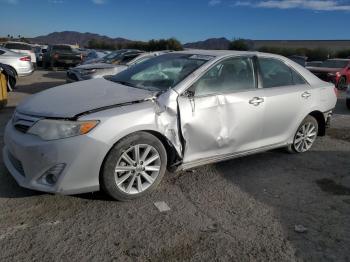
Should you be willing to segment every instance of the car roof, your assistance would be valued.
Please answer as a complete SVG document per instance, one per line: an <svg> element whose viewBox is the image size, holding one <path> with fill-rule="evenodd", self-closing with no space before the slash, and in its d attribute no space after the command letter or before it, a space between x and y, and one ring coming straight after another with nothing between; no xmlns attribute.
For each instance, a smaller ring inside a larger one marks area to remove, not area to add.
<svg viewBox="0 0 350 262"><path fill-rule="evenodd" d="M331 59L327 59L329 62L329 60L334 61L350 61L350 59L340 58L335 58Z"/></svg>
<svg viewBox="0 0 350 262"><path fill-rule="evenodd" d="M4 47L0 46L0 50L1 50L12 55L17 56L21 56L20 53L13 52L13 51Z"/></svg>
<svg viewBox="0 0 350 262"><path fill-rule="evenodd" d="M188 49L190 50L179 51L174 53L178 53L189 54L198 55L218 57L235 56L246 55L251 56L256 55L272 57L285 59L287 58L280 55L255 51L245 51L225 50L206 50L192 49Z"/></svg>
<svg viewBox="0 0 350 262"><path fill-rule="evenodd" d="M16 41L8 41L3 44L21 44L31 46L30 44L24 42Z"/></svg>

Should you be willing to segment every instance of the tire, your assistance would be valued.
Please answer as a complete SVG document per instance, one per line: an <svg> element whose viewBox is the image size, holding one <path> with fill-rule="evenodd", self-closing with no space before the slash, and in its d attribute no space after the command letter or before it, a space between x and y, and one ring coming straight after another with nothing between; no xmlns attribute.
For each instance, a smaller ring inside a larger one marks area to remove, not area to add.
<svg viewBox="0 0 350 262"><path fill-rule="evenodd" d="M12 90L14 90L15 89L16 83L17 82L16 78L12 77L9 78L9 83Z"/></svg>
<svg viewBox="0 0 350 262"><path fill-rule="evenodd" d="M43 67L44 69L48 69L49 65L48 66L48 62L44 61L43 62Z"/></svg>
<svg viewBox="0 0 350 262"><path fill-rule="evenodd" d="M317 137L318 131L318 123L316 119L312 116L308 115L302 122L299 126L295 134L293 139L293 143L291 144L287 147L287 151L291 153L302 153L306 152L310 150Z"/></svg>
<svg viewBox="0 0 350 262"><path fill-rule="evenodd" d="M120 201L126 201L141 197L155 189L162 179L166 171L167 163L167 156L166 151L162 143L158 138L147 132L137 132L126 137L119 141L111 150L108 154L105 160L100 178L101 189L113 198ZM131 165L135 162L138 162L137 166ZM139 151L139 155L135 153ZM148 162L148 165L144 165Z"/></svg>
<svg viewBox="0 0 350 262"><path fill-rule="evenodd" d="M56 63L53 61L51 61L50 64L50 69L53 71L57 71Z"/></svg>
<svg viewBox="0 0 350 262"><path fill-rule="evenodd" d="M350 98L347 98L346 101L346 105L349 110L350 110Z"/></svg>
<svg viewBox="0 0 350 262"><path fill-rule="evenodd" d="M341 77L337 85L337 89L340 90L345 90L347 88L346 79L345 77Z"/></svg>

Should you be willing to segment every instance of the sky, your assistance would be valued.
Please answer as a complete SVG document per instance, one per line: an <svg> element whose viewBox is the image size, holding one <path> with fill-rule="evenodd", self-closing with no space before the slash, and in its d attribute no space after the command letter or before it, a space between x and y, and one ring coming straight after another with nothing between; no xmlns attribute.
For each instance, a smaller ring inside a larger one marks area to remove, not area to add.
<svg viewBox="0 0 350 262"><path fill-rule="evenodd" d="M241 38L259 40L292 39L350 39L349 23L350 19L350 0L208 0L0 0L0 36L6 36L10 34L16 36L32 37L65 30L96 33L113 37L121 37L136 40L145 40L174 37L184 43L215 37L225 37L229 39Z"/></svg>

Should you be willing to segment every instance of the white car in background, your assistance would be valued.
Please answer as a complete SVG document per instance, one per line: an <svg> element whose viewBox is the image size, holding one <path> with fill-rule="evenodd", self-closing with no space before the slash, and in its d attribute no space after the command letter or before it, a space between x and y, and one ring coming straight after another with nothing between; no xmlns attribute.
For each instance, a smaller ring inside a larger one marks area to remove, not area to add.
<svg viewBox="0 0 350 262"><path fill-rule="evenodd" d="M17 53L5 48L1 47L0 48L0 63L2 63L8 65L15 75L21 77L23 76L27 76L33 73L34 69L30 56L29 56L25 54L21 54Z"/></svg>
<svg viewBox="0 0 350 262"><path fill-rule="evenodd" d="M29 55L31 58L31 62L33 63L34 67L36 67L37 59L36 60L36 55L32 46L29 44L22 42L5 42L3 46L8 49L9 49L14 52L18 53L25 54Z"/></svg>

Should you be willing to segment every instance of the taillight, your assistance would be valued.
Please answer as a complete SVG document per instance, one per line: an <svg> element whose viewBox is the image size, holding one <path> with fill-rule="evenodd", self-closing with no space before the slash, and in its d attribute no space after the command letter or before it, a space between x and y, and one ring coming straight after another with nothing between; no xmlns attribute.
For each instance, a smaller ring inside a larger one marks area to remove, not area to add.
<svg viewBox="0 0 350 262"><path fill-rule="evenodd" d="M24 56L26 57L21 57L20 60L22 61L26 61L30 62L31 61L31 57L29 56Z"/></svg>

